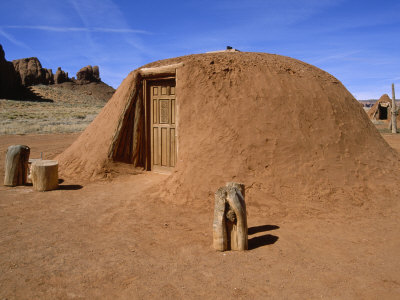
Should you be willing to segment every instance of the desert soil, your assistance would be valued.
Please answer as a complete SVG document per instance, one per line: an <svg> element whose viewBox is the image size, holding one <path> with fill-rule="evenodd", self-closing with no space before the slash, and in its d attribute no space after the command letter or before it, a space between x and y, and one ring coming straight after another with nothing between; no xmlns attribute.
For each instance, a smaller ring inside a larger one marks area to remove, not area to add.
<svg viewBox="0 0 400 300"><path fill-rule="evenodd" d="M400 207L378 214L348 214L340 210L333 213L303 215L295 214L284 215L272 213L268 218L258 215L256 208L249 207L248 221L250 250L243 252L215 252L212 248L212 230L213 208L208 206L203 209L167 204L154 192L168 175L146 172L136 175L122 175L114 179L94 182L64 181L59 190L48 192L34 192L31 186L11 188L0 185L0 299L266 299L400 299L400 238ZM31 157L39 157L42 151L46 158L53 158L71 144L79 134L0 136L0 158L4 158L7 147L12 144L28 144L31 148ZM387 142L400 152L400 135L382 134ZM0 177L4 176L4 160L0 159Z"/></svg>

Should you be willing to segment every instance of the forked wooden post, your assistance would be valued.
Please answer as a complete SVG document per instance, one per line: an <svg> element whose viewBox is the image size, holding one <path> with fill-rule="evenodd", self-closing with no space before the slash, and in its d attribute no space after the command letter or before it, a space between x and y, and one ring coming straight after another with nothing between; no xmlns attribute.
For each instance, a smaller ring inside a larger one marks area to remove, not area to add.
<svg viewBox="0 0 400 300"><path fill-rule="evenodd" d="M227 196L226 187L221 187L216 191L215 196L214 220L213 225L213 243L214 249L220 251L224 251L228 249L228 241L227 237L226 218L225 214L226 206L226 198Z"/></svg>
<svg viewBox="0 0 400 300"><path fill-rule="evenodd" d="M219 251L232 250L237 250L242 251L248 249L248 240L246 207L244 197L245 188L243 184L231 182L224 187L219 188L215 194L215 203L213 229L213 243L214 249Z"/></svg>
<svg viewBox="0 0 400 300"><path fill-rule="evenodd" d="M394 83L392 83L392 102L391 119L391 125L392 133L397 133L397 118L398 110L396 106L395 96L395 92Z"/></svg>
<svg viewBox="0 0 400 300"><path fill-rule="evenodd" d="M30 151L30 147L23 145L15 145L8 147L6 155L5 168L5 172L4 185L9 186L25 185L27 181L28 165Z"/></svg>

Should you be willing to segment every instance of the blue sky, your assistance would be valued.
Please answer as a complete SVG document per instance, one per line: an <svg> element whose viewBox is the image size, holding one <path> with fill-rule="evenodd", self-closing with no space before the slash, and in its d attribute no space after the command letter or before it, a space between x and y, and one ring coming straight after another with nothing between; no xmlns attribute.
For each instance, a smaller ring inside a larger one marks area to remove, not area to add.
<svg viewBox="0 0 400 300"><path fill-rule="evenodd" d="M38 57L44 67L56 70L59 65L73 77L82 66L99 64L102 80L116 88L131 70L151 61L189 54L223 49L228 45L243 51L275 53L299 59L323 69L337 77L357 99L379 98L384 93L391 95L391 83L395 82L400 97L400 0L367 1L331 0L215 0L192 1L82 0L51 1L47 0L1 0L0 39L8 60L34 56Z"/></svg>

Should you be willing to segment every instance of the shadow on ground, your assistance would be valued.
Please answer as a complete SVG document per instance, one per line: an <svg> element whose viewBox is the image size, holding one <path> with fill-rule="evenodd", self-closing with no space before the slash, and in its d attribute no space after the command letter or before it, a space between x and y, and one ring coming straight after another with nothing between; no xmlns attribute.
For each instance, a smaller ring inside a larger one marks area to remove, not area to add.
<svg viewBox="0 0 400 300"><path fill-rule="evenodd" d="M62 184L64 181L64 179L58 179L58 181L59 185L58 190L78 190L83 188L83 186L82 185L72 184L67 185L66 183L66 185L62 185Z"/></svg>
<svg viewBox="0 0 400 300"><path fill-rule="evenodd" d="M55 190L78 190L83 188L83 186L82 185L72 184L68 184L62 185L62 184L64 181L64 179L58 179L58 183L59 185L57 189ZM26 183L25 186L33 186L33 184L31 183Z"/></svg>
<svg viewBox="0 0 400 300"><path fill-rule="evenodd" d="M264 246L273 244L280 238L277 236L269 234L259 236L250 238L248 241L248 249L250 250L258 248ZM276 225L260 225L262 226L257 226L248 228L248 235L251 235L257 233L269 231L279 229L280 227Z"/></svg>
<svg viewBox="0 0 400 300"><path fill-rule="evenodd" d="M71 184L73 185L59 185L58 190L78 190L83 188L83 186L81 185L75 185Z"/></svg>
<svg viewBox="0 0 400 300"><path fill-rule="evenodd" d="M29 87L22 86L17 89L11 93L10 93L5 97L9 100L13 100L31 102L55 102L51 99L48 99L44 98L38 94L33 91L32 91L30 87Z"/></svg>

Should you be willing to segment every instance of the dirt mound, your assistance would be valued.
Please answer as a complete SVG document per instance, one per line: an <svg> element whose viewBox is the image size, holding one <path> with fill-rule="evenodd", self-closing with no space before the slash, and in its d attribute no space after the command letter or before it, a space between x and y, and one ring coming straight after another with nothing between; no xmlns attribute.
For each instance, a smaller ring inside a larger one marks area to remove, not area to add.
<svg viewBox="0 0 400 300"><path fill-rule="evenodd" d="M393 100L387 95L389 94L383 94L378 101L385 102L390 102Z"/></svg>
<svg viewBox="0 0 400 300"><path fill-rule="evenodd" d="M386 143L374 127L357 101L336 78L318 68L297 60L282 56L260 53L241 53L237 52L194 55L156 62L145 66L151 67L183 62L184 66L177 70L176 91L177 99L178 153L177 166L161 188L165 201L197 205L212 204L215 190L228 181L243 182L247 188L246 192L249 203L266 213L271 207L278 208L284 215L297 206L302 211L346 209L353 207L392 207L399 195L396 181L400 179L398 154ZM104 177L110 162L108 156L109 148L125 108L131 99L138 72L134 71L124 81L99 115L75 143L60 156L60 170L65 176L91 178Z"/></svg>

